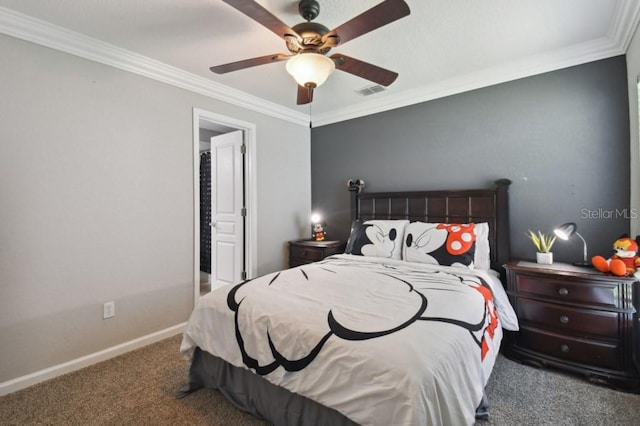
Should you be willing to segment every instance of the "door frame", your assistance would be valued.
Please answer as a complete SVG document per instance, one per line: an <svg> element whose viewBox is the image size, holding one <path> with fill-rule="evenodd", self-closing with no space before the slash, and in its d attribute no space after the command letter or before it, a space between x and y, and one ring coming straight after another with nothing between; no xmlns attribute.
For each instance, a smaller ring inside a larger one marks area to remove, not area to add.
<svg viewBox="0 0 640 426"><path fill-rule="evenodd" d="M256 153L256 128L255 124L203 110L198 108L193 108L193 147L194 219L193 229L194 239L193 283L194 293L194 307L200 296L200 179L199 160L200 128L204 127L208 129L224 132L239 130L243 131L243 139L246 146L246 152L244 156L244 175L246 218L246 226L244 236L245 263L244 268L247 274L247 279L255 278L257 259L257 193Z"/></svg>

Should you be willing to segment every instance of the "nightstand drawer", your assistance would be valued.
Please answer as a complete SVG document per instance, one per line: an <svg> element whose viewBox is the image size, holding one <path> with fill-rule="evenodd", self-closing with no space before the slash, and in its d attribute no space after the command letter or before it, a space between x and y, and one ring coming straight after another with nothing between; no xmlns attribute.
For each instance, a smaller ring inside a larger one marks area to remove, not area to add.
<svg viewBox="0 0 640 426"><path fill-rule="evenodd" d="M518 298L517 303L518 316L521 321L537 325L561 333L568 333L580 336L598 336L617 340L619 331L619 314L615 312L576 308L524 298Z"/></svg>
<svg viewBox="0 0 640 426"><path fill-rule="evenodd" d="M563 360L606 369L618 370L622 368L620 351L618 343L612 343L572 338L536 329L521 328L518 339L519 343L524 347L535 348L537 352Z"/></svg>
<svg viewBox="0 0 640 426"><path fill-rule="evenodd" d="M321 249L305 247L291 246L290 249L290 256L293 258L299 258L308 261L312 262L322 260L325 256L324 251Z"/></svg>
<svg viewBox="0 0 640 426"><path fill-rule="evenodd" d="M567 279L562 279L540 276L533 276L522 274L518 274L516 282L516 289L518 292L547 297L555 299L559 301L583 304L588 304L616 308L618 307L618 299L616 293L617 285L584 283L579 281L573 282Z"/></svg>

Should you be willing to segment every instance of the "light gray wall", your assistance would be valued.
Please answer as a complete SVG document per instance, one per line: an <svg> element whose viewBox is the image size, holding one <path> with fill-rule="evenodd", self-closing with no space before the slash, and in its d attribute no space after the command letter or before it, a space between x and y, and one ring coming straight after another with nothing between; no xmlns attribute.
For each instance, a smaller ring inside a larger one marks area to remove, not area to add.
<svg viewBox="0 0 640 426"><path fill-rule="evenodd" d="M0 36L0 94L0 295L0 383L60 364L187 321L192 308L194 291L193 276L193 107L256 124L257 154L257 270L260 275L286 266L286 240L300 237L306 229L295 225L310 216L310 136L309 129L110 67L6 36ZM102 303L111 300L116 302L116 318L102 321Z"/></svg>
<svg viewBox="0 0 640 426"><path fill-rule="evenodd" d="M510 82L354 120L312 129L312 209L326 216L330 237L347 238L350 218L346 180L350 178L365 179L367 191L440 189L460 189L486 187L499 177L513 180L510 192L512 254L519 258L533 258L536 252L523 234L527 229L547 231L564 222L574 221L589 244L590 254L610 255L612 242L621 234L629 231L629 219L614 213L629 210L629 117L625 58L621 56L571 68ZM558 242L554 248L556 260L582 260L582 242L576 238L568 242ZM612 210L613 217L603 217Z"/></svg>

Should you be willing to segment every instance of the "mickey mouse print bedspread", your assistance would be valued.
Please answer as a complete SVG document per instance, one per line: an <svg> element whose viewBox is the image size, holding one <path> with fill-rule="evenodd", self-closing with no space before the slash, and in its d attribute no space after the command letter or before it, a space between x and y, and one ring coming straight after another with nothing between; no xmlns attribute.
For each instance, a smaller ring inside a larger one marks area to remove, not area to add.
<svg viewBox="0 0 640 426"><path fill-rule="evenodd" d="M277 385L334 409L363 425L473 424L475 413L497 356L504 324L509 328L517 327L517 321L499 280L487 272L460 268L350 255L336 255L323 261L273 273L235 285L222 287L201 298L193 312L185 330L181 350L189 358L198 347L234 365L248 369Z"/></svg>

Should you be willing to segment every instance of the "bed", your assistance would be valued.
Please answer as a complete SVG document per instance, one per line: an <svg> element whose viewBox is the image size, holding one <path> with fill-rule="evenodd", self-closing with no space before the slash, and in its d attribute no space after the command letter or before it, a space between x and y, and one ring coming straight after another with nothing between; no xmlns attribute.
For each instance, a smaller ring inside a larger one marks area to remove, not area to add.
<svg viewBox="0 0 640 426"><path fill-rule="evenodd" d="M189 383L178 393L181 397L202 387L218 388L234 405L278 425L381 425L474 424L476 417L488 417L484 390L499 351L503 328L517 331L517 320L501 283L502 266L509 258L508 180L502 179L489 189L368 193L353 189L353 224L345 253L314 263L276 272L215 290L200 299L188 322L180 348L190 362Z"/></svg>

